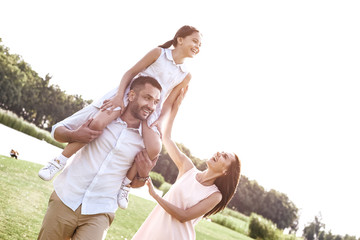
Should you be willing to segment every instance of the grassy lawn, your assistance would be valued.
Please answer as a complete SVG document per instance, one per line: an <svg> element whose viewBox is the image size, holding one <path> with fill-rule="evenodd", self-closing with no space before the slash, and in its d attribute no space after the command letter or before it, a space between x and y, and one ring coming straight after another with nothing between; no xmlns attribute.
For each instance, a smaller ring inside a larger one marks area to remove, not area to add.
<svg viewBox="0 0 360 240"><path fill-rule="evenodd" d="M36 239L42 222L43 217L46 211L48 199L53 189L52 182L46 182L40 179L36 174L41 167L41 165L25 161L14 159L0 155L0 239L5 240L17 240ZM131 239L132 236L140 226L156 203L138 197L131 194L129 206L127 210L118 210L114 221L110 228L106 239ZM232 240L250 240L252 239L237 232L217 224L203 220L196 226L197 239L204 240L217 240L221 239Z"/></svg>
<svg viewBox="0 0 360 240"><path fill-rule="evenodd" d="M211 240L253 240L253 239L245 235L240 234L240 233L225 227L221 225L204 220L201 220L196 226L196 235L197 235L196 239Z"/></svg>

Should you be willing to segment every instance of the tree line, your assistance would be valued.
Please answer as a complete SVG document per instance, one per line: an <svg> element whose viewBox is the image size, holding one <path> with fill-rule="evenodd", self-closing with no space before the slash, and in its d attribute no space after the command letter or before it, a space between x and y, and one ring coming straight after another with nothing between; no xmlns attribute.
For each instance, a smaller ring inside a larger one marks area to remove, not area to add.
<svg viewBox="0 0 360 240"><path fill-rule="evenodd" d="M1 44L2 41L0 37L0 108L10 110L27 121L34 124L39 127L44 129L49 130L53 124L63 119L92 102L83 99L78 95L68 95L56 85L50 85L51 76L47 75L43 79L18 55L9 53L9 49Z"/></svg>
<svg viewBox="0 0 360 240"><path fill-rule="evenodd" d="M325 225L326 224L322 223L322 217L320 212L319 215L314 217L314 220L306 225L303 230L303 236L305 240L356 240L360 240L360 237L357 239L356 236L352 236L347 234L345 236L337 235L339 234L334 234L330 231L326 231L325 229Z"/></svg>

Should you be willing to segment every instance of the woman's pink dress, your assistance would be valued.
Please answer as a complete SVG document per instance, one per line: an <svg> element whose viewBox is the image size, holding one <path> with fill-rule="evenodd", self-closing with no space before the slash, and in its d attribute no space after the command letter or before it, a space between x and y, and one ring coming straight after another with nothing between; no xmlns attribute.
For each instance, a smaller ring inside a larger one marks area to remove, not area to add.
<svg viewBox="0 0 360 240"><path fill-rule="evenodd" d="M153 210L139 229L133 237L132 240L188 240L195 239L196 237L194 226L203 217L201 217L182 223L169 214L158 204ZM182 177L177 180L164 197L168 201L178 207L183 209L187 209L195 205L212 194L219 191L215 185L205 186L200 183L196 180L196 174L200 172L196 168L192 168L183 175Z"/></svg>

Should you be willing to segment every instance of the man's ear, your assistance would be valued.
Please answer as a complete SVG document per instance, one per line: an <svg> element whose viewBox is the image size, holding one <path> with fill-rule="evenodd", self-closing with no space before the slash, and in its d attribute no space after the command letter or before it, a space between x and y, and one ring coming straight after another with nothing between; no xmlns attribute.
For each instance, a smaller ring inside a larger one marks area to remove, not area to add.
<svg viewBox="0 0 360 240"><path fill-rule="evenodd" d="M135 94L134 90L130 90L130 92L128 94L128 98L129 102L134 101L134 100L136 96L136 92Z"/></svg>

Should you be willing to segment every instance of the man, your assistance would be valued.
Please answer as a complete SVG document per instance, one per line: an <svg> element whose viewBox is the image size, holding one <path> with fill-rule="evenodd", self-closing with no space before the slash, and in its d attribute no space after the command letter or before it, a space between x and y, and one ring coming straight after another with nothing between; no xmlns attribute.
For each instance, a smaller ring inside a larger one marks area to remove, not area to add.
<svg viewBox="0 0 360 240"><path fill-rule="evenodd" d="M105 238L107 230L110 226L114 218L114 214L118 207L117 202L117 196L121 183L137 154L142 156L135 159L139 176L131 182L133 187L138 187L144 185L149 173L156 161L151 161L144 150L144 143L141 133L142 122L146 123L146 119L155 109L157 103L159 102L161 87L157 81L150 77L139 77L132 82L128 97L130 101L123 114L107 126L101 134L86 127L99 109L91 105L81 110L53 127L54 138L59 141L91 141L75 155L73 160L54 181L54 191L50 197L49 203L38 238L51 240L64 239L89 239L96 240Z"/></svg>

